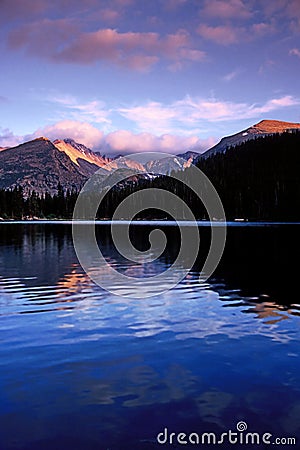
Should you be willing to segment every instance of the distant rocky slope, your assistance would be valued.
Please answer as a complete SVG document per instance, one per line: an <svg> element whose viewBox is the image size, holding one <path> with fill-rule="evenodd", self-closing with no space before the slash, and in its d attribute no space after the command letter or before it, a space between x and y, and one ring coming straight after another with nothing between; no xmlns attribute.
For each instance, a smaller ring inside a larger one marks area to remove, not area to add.
<svg viewBox="0 0 300 450"><path fill-rule="evenodd" d="M222 138L220 142L213 147L202 154L200 158L206 158L220 152L224 152L227 148L238 145L242 143L256 138L260 136L265 136L278 133L282 133L289 130L300 129L300 123L285 122L281 121L273 120L263 120L258 123L254 125L249 128L230 136Z"/></svg>
<svg viewBox="0 0 300 450"><path fill-rule="evenodd" d="M25 194L33 190L40 194L46 192L53 194L57 192L59 183L66 189L79 189L83 184L87 176L85 170L75 164L65 153L58 150L47 138L42 137L32 141L4 150L0 151L0 188L13 188L17 186L23 187Z"/></svg>

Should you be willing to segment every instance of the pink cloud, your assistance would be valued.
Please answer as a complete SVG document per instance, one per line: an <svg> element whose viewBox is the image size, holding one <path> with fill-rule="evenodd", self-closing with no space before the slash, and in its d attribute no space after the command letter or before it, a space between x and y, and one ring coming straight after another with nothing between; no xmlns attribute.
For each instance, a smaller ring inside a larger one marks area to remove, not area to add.
<svg viewBox="0 0 300 450"><path fill-rule="evenodd" d="M117 21L120 17L120 12L114 9L109 8L105 8L105 9L100 10L98 15L101 20L112 23Z"/></svg>
<svg viewBox="0 0 300 450"><path fill-rule="evenodd" d="M243 33L243 29L233 27L229 25L211 26L204 24L200 24L197 30L198 34L204 38L212 41L218 44L224 45L228 45L233 44L239 42L239 35Z"/></svg>
<svg viewBox="0 0 300 450"><path fill-rule="evenodd" d="M11 147L16 146L23 142L23 138L24 137L15 135L10 129L0 127L0 147Z"/></svg>
<svg viewBox="0 0 300 450"><path fill-rule="evenodd" d="M134 152L142 152L159 151L169 153L177 153L186 151L190 149L201 152L211 147L215 142L214 138L201 139L197 136L180 136L168 133L158 136L148 132L144 132L135 134L127 130L118 130L105 135L97 128L86 122L67 120L40 128L33 133L25 136L17 136L7 129L0 129L0 146L14 146L26 141L42 136L49 138L50 140L70 138L88 147L106 154L126 154Z"/></svg>
<svg viewBox="0 0 300 450"><path fill-rule="evenodd" d="M211 26L204 24L200 24L197 30L198 34L205 39L209 40L221 45L230 45L243 42L248 42L266 35L275 32L275 27L271 24L263 22L258 23L254 23L254 24L242 27L226 24L227 25Z"/></svg>
<svg viewBox="0 0 300 450"><path fill-rule="evenodd" d="M141 61L142 56L155 56L158 54L163 54L172 57L177 50L186 45L186 36L181 33L174 35L169 35L165 38L161 39L157 33L149 32L145 33L139 32L132 32L120 33L113 29L102 29L95 32L82 34L75 43L71 45L60 53L58 57L65 60L70 60L73 62L83 62L90 63L99 59L107 59L123 65L129 55L129 61L132 56L139 56Z"/></svg>
<svg viewBox="0 0 300 450"><path fill-rule="evenodd" d="M83 103L78 101L75 97L67 95L62 95L58 94L56 95L52 95L47 98L47 100L62 107L63 109L67 109L67 116L73 120L83 121L85 122L87 121L99 124L103 127L109 126L111 122L109 118L109 111L103 102L97 100L93 100L88 102ZM66 116L66 110L62 113Z"/></svg>
<svg viewBox="0 0 300 450"><path fill-rule="evenodd" d="M299 57L300 59L300 49L296 48L294 48L289 51L289 55L293 55Z"/></svg>
<svg viewBox="0 0 300 450"><path fill-rule="evenodd" d="M188 0L163 0L163 2L162 2L165 9L170 10L175 10L182 6L186 4Z"/></svg>
<svg viewBox="0 0 300 450"><path fill-rule="evenodd" d="M292 0L288 3L287 8L287 14L289 14L290 20L290 28L293 33L298 34L300 31L300 4L299 0Z"/></svg>
<svg viewBox="0 0 300 450"><path fill-rule="evenodd" d="M268 18L272 18L277 24L277 28L280 28L283 23L285 28L289 28L293 33L299 33L300 29L300 4L299 0L273 0L268 2L262 2L262 8L265 14Z"/></svg>
<svg viewBox="0 0 300 450"><path fill-rule="evenodd" d="M161 18L157 16L150 16L148 17L147 18L147 23L152 27L156 27L162 25L163 22Z"/></svg>
<svg viewBox="0 0 300 450"><path fill-rule="evenodd" d="M218 122L231 120L235 120L240 117L244 118L258 118L267 113L287 107L299 105L300 103L299 99L289 95L271 99L260 105L256 104L240 103L207 98L194 98L187 96L170 104L164 104L156 102L149 102L144 105L122 108L118 110L119 114L133 122L137 128L144 131L151 130L158 134L175 134L180 130L184 130L185 136L189 130L193 134L200 134L202 122Z"/></svg>
<svg viewBox="0 0 300 450"><path fill-rule="evenodd" d="M114 0L114 1L117 5L124 6L128 6L134 3L136 1L134 0Z"/></svg>
<svg viewBox="0 0 300 450"><path fill-rule="evenodd" d="M190 35L184 30L180 30L175 33L162 36L154 32L127 32L121 33L114 29L108 28L92 32L80 32L76 24L72 21L67 19L53 20L45 20L30 25L26 25L11 33L9 43L12 49L25 48L28 53L57 62L65 63L90 64L100 61L105 61L143 71L148 70L161 59L184 62L185 61L202 61L205 57L205 52L190 47Z"/></svg>
<svg viewBox="0 0 300 450"><path fill-rule="evenodd" d="M15 19L35 16L41 13L45 10L47 6L47 2L44 0L36 1L38 0L26 0L28 1L20 0L1 0L1 9L0 20L4 22Z"/></svg>
<svg viewBox="0 0 300 450"><path fill-rule="evenodd" d="M258 112L259 113L266 113L275 110L279 108L293 106L299 105L299 101L293 97L288 95L286 96L275 99L272 99L267 102L262 106L253 108L253 110Z"/></svg>
<svg viewBox="0 0 300 450"><path fill-rule="evenodd" d="M60 11L61 17L65 17L70 12L86 11L86 9L97 6L97 0L52 0L51 2L48 0L0 0L1 8L0 21L3 22L19 19L23 21L28 19L32 20L39 17L45 18L45 14L55 11L56 15Z"/></svg>
<svg viewBox="0 0 300 450"><path fill-rule="evenodd" d="M193 149L197 148L197 151L203 151L208 148L211 141L211 139L202 140L195 136L186 137L168 134L165 134L160 136L156 136L150 133L145 133L133 134L132 132L125 130L118 130L105 136L103 144L108 150L109 152L116 153L145 152L159 151L169 153L178 153L193 148Z"/></svg>
<svg viewBox="0 0 300 450"><path fill-rule="evenodd" d="M287 4L287 1L285 0L273 0L271 1L262 3L263 8L267 15L272 16L273 16L283 9L286 8Z"/></svg>
<svg viewBox="0 0 300 450"><path fill-rule="evenodd" d="M33 23L22 26L11 33L9 37L9 44L10 48L15 49L25 47L29 54L36 55L46 58L50 58L53 54L54 49L60 47L63 43L67 41L70 35L75 35L79 32L77 24L71 20L67 19L49 20L51 19L44 19Z"/></svg>
<svg viewBox="0 0 300 450"><path fill-rule="evenodd" d="M267 34L270 34L276 31L274 26L271 24L264 22L259 22L261 23L256 23L251 26L250 31L250 38L252 39L254 38L263 36Z"/></svg>
<svg viewBox="0 0 300 450"><path fill-rule="evenodd" d="M111 29L102 29L95 32L87 33L82 33L75 42L57 54L57 58L61 61L65 61L75 63L90 64L98 60L104 60L113 62L119 65L127 65L134 68L144 69L148 69L150 65L157 61L154 55L149 55L149 51L153 52L158 50L159 42L159 36L155 33L135 33L131 32L123 33L119 33L115 30Z"/></svg>
<svg viewBox="0 0 300 450"><path fill-rule="evenodd" d="M180 55L184 61L186 58L187 60L196 61L203 61L206 57L206 55L204 51L184 48L180 50Z"/></svg>
<svg viewBox="0 0 300 450"><path fill-rule="evenodd" d="M179 112L173 105L169 106L165 106L160 103L151 101L144 105L138 105L136 106L119 108L118 112L125 118L134 122L138 125L139 129L147 130L151 129L151 130L155 129L156 131L163 132L169 128L172 121L176 119Z"/></svg>
<svg viewBox="0 0 300 450"><path fill-rule="evenodd" d="M288 3L288 9L291 15L294 16L300 16L300 4L298 0L290 0Z"/></svg>
<svg viewBox="0 0 300 450"><path fill-rule="evenodd" d="M243 19L247 19L251 17L252 13L246 5L244 1L240 0L206 0L203 10L201 11L201 15L217 18L226 19L238 18Z"/></svg>
<svg viewBox="0 0 300 450"><path fill-rule="evenodd" d="M262 2L263 9L264 9L267 15L274 17L274 15L286 16L291 18L300 17L300 5L299 0L271 0L273 1L266 2Z"/></svg>
<svg viewBox="0 0 300 450"><path fill-rule="evenodd" d="M150 56L139 54L141 55L134 55L129 57L127 61L127 63L128 67L141 72L148 72L151 68L153 66L159 61L159 58L155 56Z"/></svg>

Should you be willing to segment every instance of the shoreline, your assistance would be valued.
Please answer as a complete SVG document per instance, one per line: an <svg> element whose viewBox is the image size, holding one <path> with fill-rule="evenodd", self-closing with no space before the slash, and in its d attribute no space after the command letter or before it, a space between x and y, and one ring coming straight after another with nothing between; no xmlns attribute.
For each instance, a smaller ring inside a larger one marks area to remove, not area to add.
<svg viewBox="0 0 300 450"><path fill-rule="evenodd" d="M243 221L239 220L235 221L231 220L225 222L223 221L208 221L204 220L196 221L189 221L181 220L177 221L153 219L151 220L120 220L116 221L110 220L87 220L57 219L36 219L30 220L8 219L0 220L0 225L16 224L23 225L45 225L49 224L56 225L75 225L73 224L82 225L130 225L149 226L153 225L170 226L175 226L178 224L184 226L206 226L204 227L213 226L237 226L241 227L252 226L271 226L294 225L300 225L300 222L267 221Z"/></svg>

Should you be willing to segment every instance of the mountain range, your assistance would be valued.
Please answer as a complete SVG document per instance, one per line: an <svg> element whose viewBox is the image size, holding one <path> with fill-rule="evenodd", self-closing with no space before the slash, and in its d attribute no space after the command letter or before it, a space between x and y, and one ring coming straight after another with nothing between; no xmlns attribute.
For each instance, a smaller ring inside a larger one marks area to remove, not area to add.
<svg viewBox="0 0 300 450"><path fill-rule="evenodd" d="M133 159L122 156L111 158L102 155L71 139L57 140L51 141L44 136L12 148L0 148L0 189L10 189L20 185L26 195L33 190L39 194L47 192L52 195L56 193L60 184L64 190L80 190L87 179L97 171L102 178L109 176L116 171L122 170L127 178L137 169L145 179L154 174L168 174L173 170L181 170L202 159L206 159L220 152L224 152L229 148L261 136L266 136L300 129L300 123L295 123L270 120L264 120L234 135L222 138L220 142L202 154L190 151L173 156L156 159L142 163Z"/></svg>

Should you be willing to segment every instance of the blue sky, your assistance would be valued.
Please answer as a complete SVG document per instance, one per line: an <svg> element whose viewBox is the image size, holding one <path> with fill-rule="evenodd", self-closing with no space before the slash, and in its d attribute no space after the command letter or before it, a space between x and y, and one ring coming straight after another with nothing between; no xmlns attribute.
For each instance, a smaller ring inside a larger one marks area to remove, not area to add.
<svg viewBox="0 0 300 450"><path fill-rule="evenodd" d="M237 132L263 119L272 119L300 122L300 94L299 90L300 56L300 0L154 0L146 2L142 0L2 0L0 17L1 53L0 88L0 146L10 146L44 134L51 139L70 137L94 149L109 153L160 150L174 153L189 149L202 151L212 145L223 136Z"/></svg>

